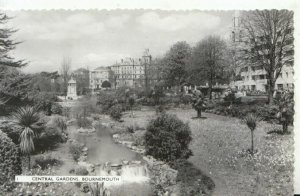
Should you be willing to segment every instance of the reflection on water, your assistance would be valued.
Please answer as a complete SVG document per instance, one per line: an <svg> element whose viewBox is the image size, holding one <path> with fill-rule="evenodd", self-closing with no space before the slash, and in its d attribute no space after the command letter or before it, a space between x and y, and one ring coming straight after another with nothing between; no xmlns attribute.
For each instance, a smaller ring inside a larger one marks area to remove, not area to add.
<svg viewBox="0 0 300 196"><path fill-rule="evenodd" d="M89 134L75 133L74 134L75 139L81 143L84 143L88 148L88 154L87 161L94 164L104 163L106 162L121 163L122 160L137 160L141 159L140 155L139 155L124 147L115 143L112 138L109 129L100 125L96 127L96 133Z"/></svg>

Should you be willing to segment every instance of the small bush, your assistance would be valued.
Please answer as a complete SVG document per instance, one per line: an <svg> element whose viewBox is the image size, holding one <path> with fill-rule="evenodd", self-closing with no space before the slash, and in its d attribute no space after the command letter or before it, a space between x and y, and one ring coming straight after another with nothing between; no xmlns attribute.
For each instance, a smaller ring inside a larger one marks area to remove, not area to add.
<svg viewBox="0 0 300 196"><path fill-rule="evenodd" d="M110 117L115 120L117 121L121 121L120 120L122 116L122 106L119 104L115 105L110 109Z"/></svg>
<svg viewBox="0 0 300 196"><path fill-rule="evenodd" d="M20 156L20 151L19 149L12 141L7 135L0 130L0 174L1 172L0 179L0 192L3 193L7 191L11 191L14 187L14 181L15 175L20 175L22 172L22 166Z"/></svg>
<svg viewBox="0 0 300 196"><path fill-rule="evenodd" d="M180 158L185 159L192 155L192 151L187 147L192 140L190 127L175 116L167 114L162 114L148 124L147 129L145 136L145 140L146 154L154 157L160 160L170 162Z"/></svg>
<svg viewBox="0 0 300 196"><path fill-rule="evenodd" d="M166 107L163 105L159 105L155 107L156 114L158 115L166 112Z"/></svg>
<svg viewBox="0 0 300 196"><path fill-rule="evenodd" d="M55 126L61 130L61 131L65 131L67 128L67 123L65 118L59 116L55 116L53 120Z"/></svg>
<svg viewBox="0 0 300 196"><path fill-rule="evenodd" d="M91 122L88 118L82 116L78 116L80 117L77 117L76 122L78 127L87 128L91 128L92 124L92 120Z"/></svg>
<svg viewBox="0 0 300 196"><path fill-rule="evenodd" d="M69 150L69 151L75 161L77 161L80 157L82 150L82 149L80 145L76 143L72 143L71 145L70 143Z"/></svg>
<svg viewBox="0 0 300 196"><path fill-rule="evenodd" d="M12 139L12 140L15 144L19 144L20 143L19 138L20 140L20 135L23 129L19 126L15 125L15 123L8 121L4 121L0 123L0 130L4 133L6 133L8 137Z"/></svg>
<svg viewBox="0 0 300 196"><path fill-rule="evenodd" d="M130 133L134 133L135 129L132 125L131 126L127 126L126 129L127 132Z"/></svg>
<svg viewBox="0 0 300 196"><path fill-rule="evenodd" d="M54 166L58 166L62 164L62 161L58 160L59 159L54 158L50 155L40 155L35 158L35 162L34 167L38 167L39 166L42 170L47 169L50 167Z"/></svg>
<svg viewBox="0 0 300 196"><path fill-rule="evenodd" d="M80 176L84 176L89 174L88 170L84 167L82 166L75 169L75 174Z"/></svg>
<svg viewBox="0 0 300 196"><path fill-rule="evenodd" d="M60 104L56 103L53 103L51 107L51 112L52 114L56 114L61 115L63 112L63 108Z"/></svg>
<svg viewBox="0 0 300 196"><path fill-rule="evenodd" d="M67 138L65 136L62 132L55 127L46 127L40 134L38 138L37 136L34 140L34 143L36 151L38 152L42 152L53 149L58 146L58 144L65 142Z"/></svg>

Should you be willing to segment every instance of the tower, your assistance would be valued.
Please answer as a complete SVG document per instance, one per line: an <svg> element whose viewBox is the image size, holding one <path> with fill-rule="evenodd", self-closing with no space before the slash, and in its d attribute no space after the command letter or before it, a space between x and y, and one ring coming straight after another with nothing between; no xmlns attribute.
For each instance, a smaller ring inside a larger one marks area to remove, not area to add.
<svg viewBox="0 0 300 196"><path fill-rule="evenodd" d="M76 100L78 98L77 95L77 86L76 82L72 77L70 81L69 79L68 85L67 98L67 99Z"/></svg>

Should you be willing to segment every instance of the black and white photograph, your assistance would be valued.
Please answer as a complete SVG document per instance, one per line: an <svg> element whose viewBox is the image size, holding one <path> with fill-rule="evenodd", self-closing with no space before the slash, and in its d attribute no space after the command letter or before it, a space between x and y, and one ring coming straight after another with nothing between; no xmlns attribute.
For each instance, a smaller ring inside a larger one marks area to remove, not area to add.
<svg viewBox="0 0 300 196"><path fill-rule="evenodd" d="M286 9L214 10L98 9L53 9L45 10L25 9L13 10L0 9L0 196L183 196L255 196L272 195L286 196L294 194L294 134L295 106L294 92L296 79L294 58L294 11Z"/></svg>

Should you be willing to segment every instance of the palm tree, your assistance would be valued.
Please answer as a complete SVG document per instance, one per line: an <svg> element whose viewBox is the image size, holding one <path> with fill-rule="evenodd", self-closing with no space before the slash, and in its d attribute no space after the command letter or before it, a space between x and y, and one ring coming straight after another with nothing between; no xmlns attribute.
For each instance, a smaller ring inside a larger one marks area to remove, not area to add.
<svg viewBox="0 0 300 196"><path fill-rule="evenodd" d="M38 128L38 123L40 119L39 113L37 108L29 106L24 106L26 107L21 107L15 110L11 115L11 116L15 121L15 123L23 128L23 130L20 135L20 148L22 153L27 156L28 160L28 169L30 169L30 161L31 163L30 156L31 154L35 149L33 140L36 135L36 131L39 127Z"/></svg>
<svg viewBox="0 0 300 196"><path fill-rule="evenodd" d="M258 121L260 121L260 118L256 115L252 113L247 114L245 117L244 117L242 121L247 125L251 132L251 154L254 154L254 130L256 129Z"/></svg>

